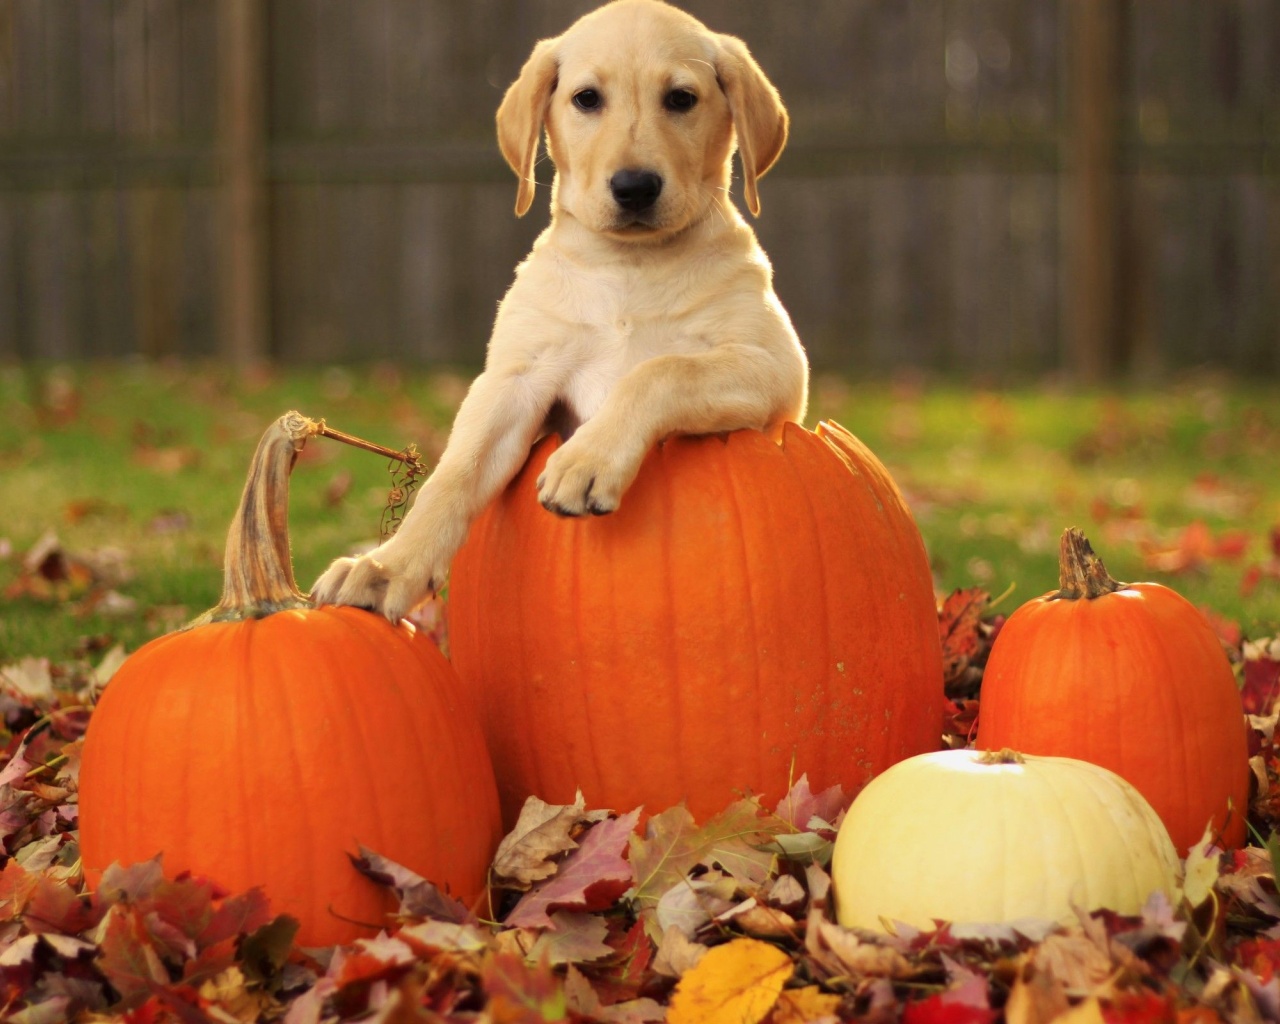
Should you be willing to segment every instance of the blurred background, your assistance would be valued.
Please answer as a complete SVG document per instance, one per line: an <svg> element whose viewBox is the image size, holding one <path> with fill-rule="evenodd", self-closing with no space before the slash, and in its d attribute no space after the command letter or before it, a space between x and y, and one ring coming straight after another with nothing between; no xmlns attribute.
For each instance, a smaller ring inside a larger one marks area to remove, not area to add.
<svg viewBox="0 0 1280 1024"><path fill-rule="evenodd" d="M906 366L995 380L1061 371L1082 382L1155 378L1204 365L1255 377L1280 370L1280 4L1273 0L1114 2L1101 0L687 0L683 5L713 28L745 38L792 111L793 140L763 185L759 233L775 265L777 287L818 369L878 374ZM189 357L237 363L392 360L407 366L479 365L497 300L547 215L546 189L523 221L512 214L516 183L493 142L493 110L536 39L557 33L594 4L575 0L0 0L0 361Z"/></svg>

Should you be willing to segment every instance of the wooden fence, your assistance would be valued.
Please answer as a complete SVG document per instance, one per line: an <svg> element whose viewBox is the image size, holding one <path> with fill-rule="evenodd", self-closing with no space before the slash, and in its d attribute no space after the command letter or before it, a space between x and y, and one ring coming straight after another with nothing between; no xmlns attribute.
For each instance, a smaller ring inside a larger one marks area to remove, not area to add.
<svg viewBox="0 0 1280 1024"><path fill-rule="evenodd" d="M790 106L793 141L763 185L759 232L775 264L777 286L818 366L877 371L905 364L981 373L1070 369L1088 377L1207 364L1254 374L1280 371L1280 0L689 0L683 5L715 28L745 37ZM546 219L546 190L525 220L513 217L514 181L493 144L492 111L536 38L556 33L592 3L567 0L0 0L0 358L65 360L134 355L319 361L375 358L477 364L510 272Z"/></svg>

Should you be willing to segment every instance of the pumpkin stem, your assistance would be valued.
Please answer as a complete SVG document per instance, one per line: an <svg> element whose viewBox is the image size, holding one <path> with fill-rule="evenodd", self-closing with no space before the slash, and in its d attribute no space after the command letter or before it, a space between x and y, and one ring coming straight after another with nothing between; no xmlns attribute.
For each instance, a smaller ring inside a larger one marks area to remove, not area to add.
<svg viewBox="0 0 1280 1024"><path fill-rule="evenodd" d="M985 765L1020 764L1026 763L1023 755L1007 747L998 751L988 750L981 753L977 759L978 763Z"/></svg>
<svg viewBox="0 0 1280 1024"><path fill-rule="evenodd" d="M292 568L288 531L288 481L291 470L307 439L321 431L322 425L292 410L281 417L266 430L256 449L238 509L229 532L225 553L223 594L218 604L188 625L187 629L208 623L259 618L281 610L313 607L310 599L297 588Z"/></svg>
<svg viewBox="0 0 1280 1024"><path fill-rule="evenodd" d="M1096 555L1087 539L1078 528L1067 528L1062 537L1060 551L1060 589L1051 599L1076 600L1083 598L1090 600L1124 589L1126 585L1115 580L1108 573L1100 557Z"/></svg>

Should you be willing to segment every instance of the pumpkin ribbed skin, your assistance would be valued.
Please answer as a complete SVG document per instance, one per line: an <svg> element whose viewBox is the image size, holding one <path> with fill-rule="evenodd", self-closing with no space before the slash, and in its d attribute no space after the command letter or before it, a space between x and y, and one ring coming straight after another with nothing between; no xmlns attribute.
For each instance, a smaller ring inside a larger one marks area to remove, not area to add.
<svg viewBox="0 0 1280 1024"><path fill-rule="evenodd" d="M1181 854L1199 840L1211 820L1220 842L1231 848L1243 844L1249 792L1246 736L1240 695L1230 664L1213 629L1201 613L1175 591L1156 583L1135 583L1095 597L1063 599L1058 591L1023 604L1003 625L990 654L983 677L977 745L987 750L1008 746L1026 753L1080 758L1109 768L1134 785L1159 813Z"/></svg>
<svg viewBox="0 0 1280 1024"><path fill-rule="evenodd" d="M452 659L463 681L478 692L507 822L513 821L526 795L568 803L580 787L589 806L662 809L684 800L699 819L718 811L743 791L778 798L803 771L816 789L839 782L851 791L897 760L938 746L941 720L941 662L932 582L921 538L891 478L875 457L843 428L824 425L815 433L787 424L779 444L758 432L668 440L651 451L617 512L599 518L561 519L537 503L536 479L559 440L542 440L517 478L475 524L453 567L448 608Z"/></svg>
<svg viewBox="0 0 1280 1024"><path fill-rule="evenodd" d="M1074 759L950 750L922 755L897 764L871 782L853 802L839 830L831 865L838 919L844 926L882 929L895 920L929 930L937 920L968 924L1009 922L1025 918L1074 921L1077 911L1104 907L1123 914L1137 914L1153 891L1174 898L1179 860L1161 820L1133 786L1105 768Z"/></svg>
<svg viewBox="0 0 1280 1024"><path fill-rule="evenodd" d="M90 721L80 776L81 853L90 870L162 856L167 875L191 870L232 891L263 885L275 910L300 919L299 944L322 945L348 941L383 925L394 904L387 892L356 872L347 855L361 843L469 900L483 889L488 862L500 836L496 791L482 735L450 666L428 638L357 608L282 611L258 620L210 624L157 639L136 652L113 677Z"/></svg>

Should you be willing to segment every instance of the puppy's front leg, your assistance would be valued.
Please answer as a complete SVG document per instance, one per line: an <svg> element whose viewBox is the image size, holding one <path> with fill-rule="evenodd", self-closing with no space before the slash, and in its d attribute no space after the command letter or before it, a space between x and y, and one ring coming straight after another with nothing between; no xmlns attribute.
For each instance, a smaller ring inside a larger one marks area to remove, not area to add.
<svg viewBox="0 0 1280 1024"><path fill-rule="evenodd" d="M646 360L621 377L600 409L549 460L538 482L540 503L560 515L606 514L617 509L623 493L634 478L650 446L671 433L703 434L745 428L762 429L773 423L803 418L808 371L797 347L776 352L755 345L727 343L702 353L662 355Z"/></svg>
<svg viewBox="0 0 1280 1024"><path fill-rule="evenodd" d="M453 556L464 541L471 522L520 469L556 397L560 383L547 365L533 364L485 371L474 381L457 414L446 448L397 533L367 556L337 559L315 584L311 596L316 603L354 605L377 611L395 623L444 582Z"/></svg>

